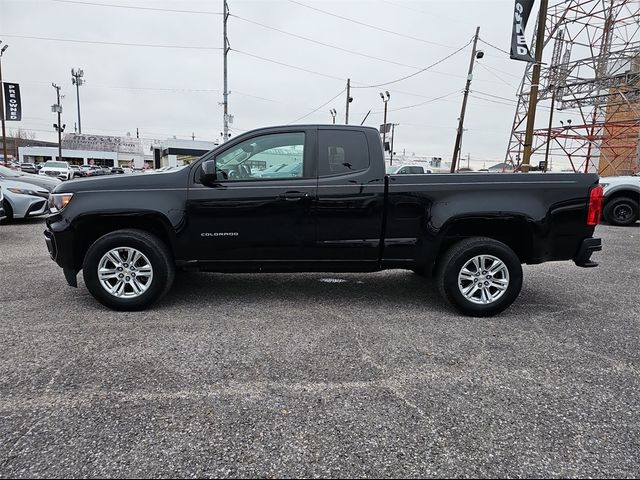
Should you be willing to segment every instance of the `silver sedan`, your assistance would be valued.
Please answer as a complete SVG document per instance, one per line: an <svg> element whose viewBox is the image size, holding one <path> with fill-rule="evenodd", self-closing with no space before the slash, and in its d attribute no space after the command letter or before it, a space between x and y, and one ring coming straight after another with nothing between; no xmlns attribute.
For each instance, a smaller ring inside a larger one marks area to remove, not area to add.
<svg viewBox="0 0 640 480"><path fill-rule="evenodd" d="M5 218L4 203L4 199L2 190L2 186L0 184L0 221L4 219Z"/></svg>
<svg viewBox="0 0 640 480"><path fill-rule="evenodd" d="M13 180L2 179L0 182L2 189L3 199L2 204L6 218L5 221L10 221L14 219L28 218L48 214L49 210L48 205L49 189L32 184Z"/></svg>

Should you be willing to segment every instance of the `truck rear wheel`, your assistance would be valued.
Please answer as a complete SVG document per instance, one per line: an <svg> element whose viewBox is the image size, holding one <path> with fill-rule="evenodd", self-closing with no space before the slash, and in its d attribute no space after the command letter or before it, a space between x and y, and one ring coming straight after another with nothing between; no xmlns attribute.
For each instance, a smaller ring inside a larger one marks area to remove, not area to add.
<svg viewBox="0 0 640 480"><path fill-rule="evenodd" d="M166 245L154 235L140 230L119 230L105 235L94 242L86 253L83 266L83 276L88 289L94 297L104 305L115 310L135 311L144 309L161 298L170 290L175 274L175 267L170 253Z"/></svg>
<svg viewBox="0 0 640 480"><path fill-rule="evenodd" d="M479 317L486 317L496 315L510 306L520 293L522 282L522 267L519 259L513 250L503 243L489 238L477 237L463 240L450 247L438 264L437 282L441 295L456 308L464 314Z"/></svg>
<svg viewBox="0 0 640 480"><path fill-rule="evenodd" d="M627 197L618 197L608 202L604 209L604 217L607 222L613 225L620 226L627 226L635 223L638 219L640 214L639 211L640 211L638 203L632 199Z"/></svg>

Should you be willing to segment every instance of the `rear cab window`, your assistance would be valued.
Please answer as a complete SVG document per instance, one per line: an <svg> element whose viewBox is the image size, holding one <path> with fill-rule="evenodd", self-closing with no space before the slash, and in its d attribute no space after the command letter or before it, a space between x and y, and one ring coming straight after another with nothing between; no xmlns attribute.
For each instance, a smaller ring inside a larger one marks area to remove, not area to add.
<svg viewBox="0 0 640 480"><path fill-rule="evenodd" d="M319 175L324 177L329 176L341 175L364 171L369 169L370 164L368 144L365 134L359 131L341 130L330 130L318 130L318 167Z"/></svg>

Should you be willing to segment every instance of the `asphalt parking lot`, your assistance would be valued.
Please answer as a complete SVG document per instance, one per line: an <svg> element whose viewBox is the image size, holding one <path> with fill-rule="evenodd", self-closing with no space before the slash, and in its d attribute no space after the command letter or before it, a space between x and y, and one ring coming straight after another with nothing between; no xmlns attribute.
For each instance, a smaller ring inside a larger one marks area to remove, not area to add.
<svg viewBox="0 0 640 480"><path fill-rule="evenodd" d="M597 233L605 242L598 269L579 269L569 262L525 267L524 291L513 306L495 319L463 318L450 309L423 278L402 270L368 274L180 274L170 295L150 311L139 313L111 312L92 299L81 281L78 289L67 287L60 269L49 259L42 236L43 221L33 220L0 227L0 477L182 477L186 476L299 477L422 477L427 476L550 477L638 477L640 466L640 224L629 228L598 226Z"/></svg>

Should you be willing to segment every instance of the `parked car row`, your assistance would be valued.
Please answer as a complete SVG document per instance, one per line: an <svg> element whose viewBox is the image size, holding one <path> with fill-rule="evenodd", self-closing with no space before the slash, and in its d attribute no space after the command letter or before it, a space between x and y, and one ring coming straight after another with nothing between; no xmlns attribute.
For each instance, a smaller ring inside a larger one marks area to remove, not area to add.
<svg viewBox="0 0 640 480"><path fill-rule="evenodd" d="M125 174L127 169L120 167L114 167L91 165L78 165L70 164L65 161L52 161L54 160L43 163L29 163L27 162L19 164L13 163L9 168L27 173L46 175L51 177L55 177L64 180L69 180L76 178L115 174Z"/></svg>

